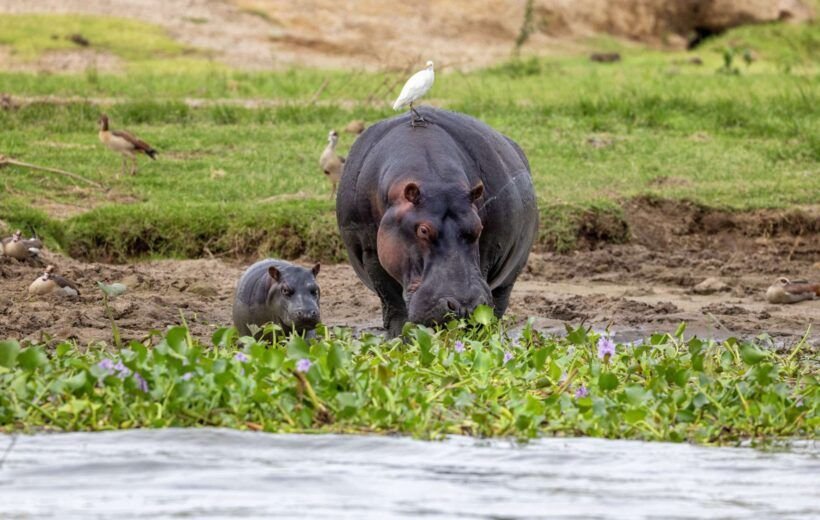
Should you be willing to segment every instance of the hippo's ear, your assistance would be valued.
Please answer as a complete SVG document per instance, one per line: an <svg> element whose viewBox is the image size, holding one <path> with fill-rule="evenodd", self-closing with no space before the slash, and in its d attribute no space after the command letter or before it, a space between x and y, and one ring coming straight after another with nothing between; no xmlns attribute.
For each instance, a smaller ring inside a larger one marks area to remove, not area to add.
<svg viewBox="0 0 820 520"><path fill-rule="evenodd" d="M280 280L281 275L279 270L274 266L270 266L268 270L268 272L271 277L275 282L279 282Z"/></svg>
<svg viewBox="0 0 820 520"><path fill-rule="evenodd" d="M484 188L483 183L479 181L479 183L472 188L470 192L470 202L473 203L480 198L483 194Z"/></svg>
<svg viewBox="0 0 820 520"><path fill-rule="evenodd" d="M420 192L419 188L417 184L411 182L405 185L404 190L404 198L416 206L419 203L420 197Z"/></svg>
<svg viewBox="0 0 820 520"><path fill-rule="evenodd" d="M320 269L320 263L316 263L312 268L311 271L316 278L319 273Z"/></svg>

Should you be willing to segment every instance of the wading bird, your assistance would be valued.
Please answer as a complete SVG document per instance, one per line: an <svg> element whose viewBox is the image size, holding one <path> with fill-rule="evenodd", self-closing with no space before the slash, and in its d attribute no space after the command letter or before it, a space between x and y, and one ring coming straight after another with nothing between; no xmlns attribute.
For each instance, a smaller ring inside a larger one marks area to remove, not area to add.
<svg viewBox="0 0 820 520"><path fill-rule="evenodd" d="M137 171L137 165L136 154L143 153L152 159L156 159L157 152L146 142L125 131L119 130L113 131L109 130L109 120L107 115L101 114L99 121L100 128L99 133L99 138L102 143L111 150L122 155L122 173L125 175L126 163L129 158L132 162L131 173L133 176Z"/></svg>
<svg viewBox="0 0 820 520"><path fill-rule="evenodd" d="M405 84L399 96L393 105L393 110L399 110L408 104L413 115L411 122L411 126L416 126L420 123L426 122L421 115L414 109L413 103L424 96L430 89L434 82L434 65L432 61L427 61L426 68L414 74Z"/></svg>
<svg viewBox="0 0 820 520"><path fill-rule="evenodd" d="M41 249L43 245L41 241L35 238L27 239L23 239L21 231L17 230L11 237L4 238L0 244L0 249L4 255L20 260L25 260L38 258Z"/></svg>
<svg viewBox="0 0 820 520"><path fill-rule="evenodd" d="M345 160L343 156L337 155L335 150L339 139L338 133L334 130L331 130L328 135L328 144L322 153L319 160L319 164L325 175L327 175L332 185L331 199L335 196L338 183L340 181Z"/></svg>
<svg viewBox="0 0 820 520"><path fill-rule="evenodd" d="M769 303L778 304L785 304L796 303L805 300L810 300L820 296L820 284L811 284L803 281L795 282L791 282L786 277L781 277L767 289L766 298Z"/></svg>
<svg viewBox="0 0 820 520"><path fill-rule="evenodd" d="M74 283L59 275L54 274L55 269L53 265L49 265L41 276L36 279L29 287L28 292L32 295L41 295L50 294L56 292L61 292L69 296L79 296L79 289Z"/></svg>

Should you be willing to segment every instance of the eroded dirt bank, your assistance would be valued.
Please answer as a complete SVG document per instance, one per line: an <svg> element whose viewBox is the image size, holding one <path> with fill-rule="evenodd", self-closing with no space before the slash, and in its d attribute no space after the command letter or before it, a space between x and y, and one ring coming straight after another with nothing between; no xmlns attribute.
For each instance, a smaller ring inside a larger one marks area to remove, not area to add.
<svg viewBox="0 0 820 520"><path fill-rule="evenodd" d="M736 240L719 248L719 234L677 248L654 250L644 245L611 245L595 250L561 254L533 254L512 295L510 314L521 320L533 315L539 328L561 331L564 323L576 325L583 322L602 328L608 325L627 340L654 331L672 331L683 320L700 336L754 336L766 332L780 344L791 345L810 329L810 345L820 347L820 299L789 306L769 305L762 297L767 286L777 277L820 279L820 247L815 236ZM205 341L217 327L229 324L233 288L246 262L221 260L170 260L143 262L130 265L88 264L67 258L51 256L64 275L78 283L83 291L78 300L61 297L29 298L25 290L42 269L0 257L0 338L38 340L75 339L82 343L111 340L111 328L96 281L124 282L130 289L111 303L113 315L124 339L138 339L186 319L194 334ZM327 324L379 328L381 314L377 298L360 283L348 265L327 265L320 274L323 319ZM718 278L714 292L700 295L694 288L708 277Z"/></svg>

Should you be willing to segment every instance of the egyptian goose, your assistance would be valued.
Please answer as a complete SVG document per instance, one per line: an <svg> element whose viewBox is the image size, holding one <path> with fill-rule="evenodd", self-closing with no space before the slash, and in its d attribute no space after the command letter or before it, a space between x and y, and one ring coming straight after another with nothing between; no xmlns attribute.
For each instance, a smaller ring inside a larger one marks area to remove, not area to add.
<svg viewBox="0 0 820 520"><path fill-rule="evenodd" d="M22 261L38 257L41 249L43 245L41 241L35 238L27 239L23 239L21 231L17 230L11 237L3 238L1 245L2 254Z"/></svg>
<svg viewBox="0 0 820 520"><path fill-rule="evenodd" d="M328 135L328 144L322 153L319 160L319 164L324 173L328 176L332 184L332 188L331 199L335 196L338 182L340 181L345 160L343 156L337 155L335 150L339 139L338 133L334 130L331 130Z"/></svg>
<svg viewBox="0 0 820 520"><path fill-rule="evenodd" d="M365 121L356 119L358 120L353 120L348 123L344 129L344 131L350 133L358 135L362 133L365 129Z"/></svg>
<svg viewBox="0 0 820 520"><path fill-rule="evenodd" d="M74 283L59 275L54 274L54 265L48 265L45 272L30 285L28 291L32 295L44 295L57 292L61 292L69 296L79 296L79 289Z"/></svg>
<svg viewBox="0 0 820 520"><path fill-rule="evenodd" d="M820 296L820 284L812 284L805 282L790 282L786 277L781 277L775 283L770 286L766 292L766 298L769 303L778 304L783 304L796 303L805 300L810 300Z"/></svg>
<svg viewBox="0 0 820 520"><path fill-rule="evenodd" d="M107 114L101 114L99 121L100 128L98 136L101 142L111 150L122 155L122 173L125 174L126 163L129 158L132 162L131 175L136 174L137 168L136 154L143 153L152 159L156 159L157 152L146 142L125 131L119 130L110 131L109 126L109 120Z"/></svg>

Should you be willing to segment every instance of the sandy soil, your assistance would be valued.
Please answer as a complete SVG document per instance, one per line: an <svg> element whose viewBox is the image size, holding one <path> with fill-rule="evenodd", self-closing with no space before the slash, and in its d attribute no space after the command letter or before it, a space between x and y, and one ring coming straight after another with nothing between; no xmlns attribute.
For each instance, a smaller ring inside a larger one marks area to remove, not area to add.
<svg viewBox="0 0 820 520"><path fill-rule="evenodd" d="M791 345L811 326L810 344L820 347L820 299L789 306L770 305L763 300L764 290L776 276L820 278L817 244L799 243L789 261L781 253L784 241L770 240L760 244L756 255L738 254L737 250L689 249L654 251L641 245L623 245L569 254L533 254L513 293L509 313L520 321L533 315L539 329L561 332L565 325L584 322L600 329L608 325L624 339L633 339L654 331L673 331L681 321L689 321L689 330L701 336L725 337L732 335L749 338L768 331L778 344ZM59 296L29 298L25 289L39 274L42 268L0 257L0 338L39 340L76 339L82 343L111 340L111 326L96 281L124 282L130 289L111 303L112 315L125 339L143 339L152 329L162 329L181 322L183 316L196 336L206 340L217 327L230 323L231 292L246 262L218 260L155 261L124 265L90 264L58 256L45 256L59 266L62 273L79 284L83 292L77 300ZM330 325L344 325L377 330L381 317L378 299L364 288L348 265L323 266L320 278L323 320ZM713 294L695 294L693 287L707 277L718 277L727 287Z"/></svg>

